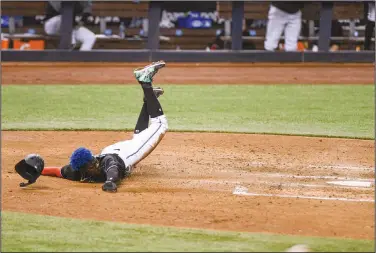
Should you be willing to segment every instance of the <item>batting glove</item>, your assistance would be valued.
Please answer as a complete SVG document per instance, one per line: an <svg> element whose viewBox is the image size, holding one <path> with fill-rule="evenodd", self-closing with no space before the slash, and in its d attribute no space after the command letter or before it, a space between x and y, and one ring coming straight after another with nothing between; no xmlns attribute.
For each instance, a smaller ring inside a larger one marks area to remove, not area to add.
<svg viewBox="0 0 376 253"><path fill-rule="evenodd" d="M107 181L103 184L102 189L103 191L112 192L117 192L117 186L114 182L110 181Z"/></svg>

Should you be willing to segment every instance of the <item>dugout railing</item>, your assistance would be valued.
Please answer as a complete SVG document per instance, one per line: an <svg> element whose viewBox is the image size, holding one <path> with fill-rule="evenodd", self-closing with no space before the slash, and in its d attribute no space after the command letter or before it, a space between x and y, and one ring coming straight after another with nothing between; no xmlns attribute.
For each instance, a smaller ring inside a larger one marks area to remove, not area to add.
<svg viewBox="0 0 376 253"><path fill-rule="evenodd" d="M159 23L161 15L161 1L148 1L147 17L149 22L148 27L148 35L145 50L94 50L87 52L73 51L69 50L70 42L70 38L72 31L72 22L71 18L73 11L71 1L64 1L62 5L63 11L63 15L61 33L58 50L32 50L28 51L10 50L2 50L2 61L103 61L107 62L144 61L149 61L159 59L163 59L174 62L368 62L372 63L375 59L375 51L360 51L362 52L349 51L329 52L331 21L333 17L333 1L320 1L319 8L320 32L318 38L319 52L267 52L260 50L242 50L242 24L244 16L245 4L252 2L263 2L261 1L238 1L227 3L231 5L232 30L231 35L232 46L230 50L223 50L215 52L207 52L203 50L193 51L195 50L180 51L160 50L160 32ZM368 1L340 1L343 2L370 2Z"/></svg>

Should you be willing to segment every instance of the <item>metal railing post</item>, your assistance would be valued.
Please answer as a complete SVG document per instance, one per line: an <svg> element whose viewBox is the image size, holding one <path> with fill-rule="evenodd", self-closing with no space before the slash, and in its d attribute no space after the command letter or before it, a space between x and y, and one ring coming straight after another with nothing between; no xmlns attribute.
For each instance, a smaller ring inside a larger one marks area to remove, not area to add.
<svg viewBox="0 0 376 253"><path fill-rule="evenodd" d="M153 50L157 50L159 47L159 38L160 32L159 25L161 17L161 2L153 1L152 0L149 4L149 8L148 17L149 21L148 30L148 38L147 45L148 49Z"/></svg>
<svg viewBox="0 0 376 253"><path fill-rule="evenodd" d="M232 50L242 50L242 29L244 14L244 1L236 1L232 2L232 36Z"/></svg>
<svg viewBox="0 0 376 253"><path fill-rule="evenodd" d="M329 51L330 44L331 30L332 24L333 6L333 2L322 2L321 5L320 15L319 34L319 41L318 46L320 51Z"/></svg>
<svg viewBox="0 0 376 253"><path fill-rule="evenodd" d="M72 41L73 20L74 19L73 14L73 2L69 1L62 1L61 5L61 9L62 21L60 31L60 36L59 49L69 49L71 45Z"/></svg>

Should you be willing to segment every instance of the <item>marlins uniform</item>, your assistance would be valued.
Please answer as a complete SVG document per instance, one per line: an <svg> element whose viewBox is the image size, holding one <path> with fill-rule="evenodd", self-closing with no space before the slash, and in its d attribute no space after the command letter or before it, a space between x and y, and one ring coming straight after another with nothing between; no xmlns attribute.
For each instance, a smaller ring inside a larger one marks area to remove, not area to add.
<svg viewBox="0 0 376 253"><path fill-rule="evenodd" d="M157 97L164 93L162 89L158 87L152 87L152 77L166 64L162 61L158 61L140 69L136 69L134 73L144 92L144 101L134 132L133 139L121 141L104 148L99 155L93 155L90 150L83 147L76 149L72 154L70 158L70 163L61 168L51 167L43 168L42 175L55 176L75 181L90 182L105 182L102 188L104 191L117 192L117 183L132 172L133 167L152 152L160 142L168 129L167 119L157 98Z"/></svg>
<svg viewBox="0 0 376 253"><path fill-rule="evenodd" d="M266 39L264 43L264 49L270 51L274 51L278 46L279 41L281 37L282 33L284 33L285 39L285 51L297 51L297 46L298 38L300 34L301 30L301 18L302 14L301 10L304 6L304 3L300 2L276 2L271 3L268 15L268 19L266 35Z"/></svg>

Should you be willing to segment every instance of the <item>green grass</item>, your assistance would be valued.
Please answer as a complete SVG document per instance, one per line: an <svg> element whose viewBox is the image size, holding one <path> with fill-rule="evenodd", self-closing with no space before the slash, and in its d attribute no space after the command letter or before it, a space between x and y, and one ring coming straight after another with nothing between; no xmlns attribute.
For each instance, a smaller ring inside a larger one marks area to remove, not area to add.
<svg viewBox="0 0 376 253"><path fill-rule="evenodd" d="M224 251L228 252L253 251L277 251L281 252L295 244L305 244L313 251L327 252L331 251L340 252L374 252L374 242L370 240L359 240L332 238L289 236L270 234L233 232L165 227L84 220L8 212L2 212L2 251L22 252L29 251L37 252L48 251L52 252L75 251L119 251L123 252L130 251L184 251L215 252Z"/></svg>
<svg viewBox="0 0 376 253"><path fill-rule="evenodd" d="M362 138L374 138L374 86L366 85L337 85L333 86L325 85L268 85L212 86L168 85L164 86L166 93L160 98L164 110L169 120L170 129L178 131L210 131L287 134L302 135L335 136ZM138 85L126 86L115 85L41 86L2 86L2 128L6 130L38 129L61 129L131 130L134 126L141 106L142 96L142 91Z"/></svg>

